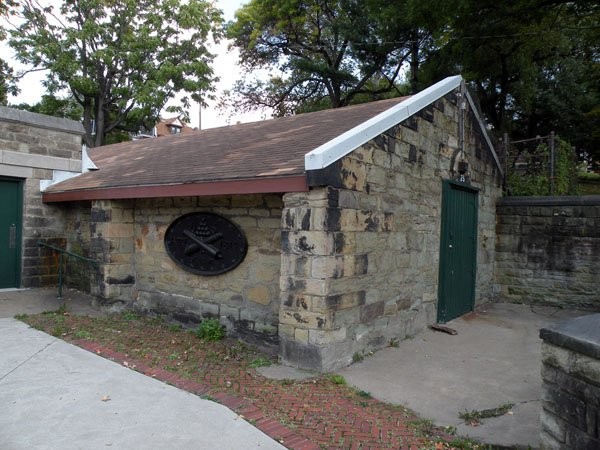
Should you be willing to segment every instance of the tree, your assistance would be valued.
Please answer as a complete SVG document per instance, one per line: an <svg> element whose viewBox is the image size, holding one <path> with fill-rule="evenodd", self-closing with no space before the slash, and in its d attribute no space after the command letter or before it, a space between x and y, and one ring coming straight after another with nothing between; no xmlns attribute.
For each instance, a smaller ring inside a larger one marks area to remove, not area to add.
<svg viewBox="0 0 600 450"><path fill-rule="evenodd" d="M415 27L409 23L408 14L391 17L385 12L399 2L389 0L252 0L236 12L235 21L227 25L227 35L239 49L241 66L249 73L262 69L270 69L273 73L266 79L246 77L236 83L230 102L245 109L265 107L274 108L276 117L298 112L326 107L341 107L357 101L366 101L399 94L398 83L403 64L409 60L416 41L419 46L424 37L415 35Z"/></svg>
<svg viewBox="0 0 600 450"><path fill-rule="evenodd" d="M14 71L7 61L6 61L0 57L0 105L7 105L9 94L16 95L18 92L18 85L17 87ZM0 18L8 16L16 5L14 1L10 0L0 1ZM2 42L6 39L7 35L5 28L0 25L0 42Z"/></svg>
<svg viewBox="0 0 600 450"><path fill-rule="evenodd" d="M51 6L44 7L36 0L20 0L20 18L23 22L10 31L10 43L20 61L31 66L33 70L49 70L45 85L51 95L65 88L82 107L86 143L89 147L104 145L107 134L131 123L131 117L136 116L136 126L155 122L167 101L183 90L196 102L212 90L212 71L209 65L213 58L205 44L211 32L215 40L220 37L221 12L205 0L189 0L185 2L174 0L65 0L57 14ZM182 100L182 110L191 106L187 94Z"/></svg>
<svg viewBox="0 0 600 450"><path fill-rule="evenodd" d="M41 101L33 105L23 103L15 105L9 105L13 108L32 112L57 117L67 118L78 121L81 121L83 116L83 110L80 104L75 101L72 97L63 98L59 98L53 95L46 94L42 96Z"/></svg>
<svg viewBox="0 0 600 450"><path fill-rule="evenodd" d="M527 138L555 131L578 147L600 154L597 138L595 145L589 137L595 120L594 111L600 110L599 46L600 42L600 7L597 2L586 0L575 2L556 0L522 0L514 2L500 2L489 0L455 0L451 6L453 13L446 16L446 25L437 36L436 48L421 67L422 81L426 84L451 74L462 73L476 93L485 115L497 133L509 132L515 138Z"/></svg>

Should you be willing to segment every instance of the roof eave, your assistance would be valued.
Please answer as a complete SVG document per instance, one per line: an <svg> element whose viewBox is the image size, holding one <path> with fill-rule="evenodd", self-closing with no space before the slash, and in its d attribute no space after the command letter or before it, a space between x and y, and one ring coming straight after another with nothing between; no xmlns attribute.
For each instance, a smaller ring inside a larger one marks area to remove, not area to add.
<svg viewBox="0 0 600 450"><path fill-rule="evenodd" d="M44 203L79 201L148 198L231 195L300 192L305 192L309 190L305 174L280 177L217 181L179 184L112 187L92 189L78 189L55 192L42 192L42 199Z"/></svg>
<svg viewBox="0 0 600 450"><path fill-rule="evenodd" d="M448 77L402 102L344 133L318 147L305 155L305 170L318 170L326 167L351 152L355 149L411 116L461 85L462 77L459 75Z"/></svg>

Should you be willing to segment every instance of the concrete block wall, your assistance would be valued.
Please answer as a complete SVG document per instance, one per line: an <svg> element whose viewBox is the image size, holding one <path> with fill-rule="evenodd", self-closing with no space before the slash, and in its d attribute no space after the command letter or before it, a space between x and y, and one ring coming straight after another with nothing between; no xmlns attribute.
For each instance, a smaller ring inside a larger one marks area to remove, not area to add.
<svg viewBox="0 0 600 450"><path fill-rule="evenodd" d="M285 364L325 371L349 364L354 357L388 345L391 339L402 339L417 333L436 320L442 179L454 178L458 149L458 110L454 93L374 139L327 168L309 174L310 192L285 194L283 216L280 327L280 356ZM493 294L495 199L501 194L499 173L491 155L485 149L471 114L466 119L466 146L472 184L480 189L479 200L480 217L478 250L477 303L491 300Z"/></svg>
<svg viewBox="0 0 600 450"><path fill-rule="evenodd" d="M540 438L541 448L545 450L597 450L600 446L600 314L592 314L550 326L541 330L540 336L543 340L542 349L542 407L541 422L542 426Z"/></svg>
<svg viewBox="0 0 600 450"><path fill-rule="evenodd" d="M40 240L64 248L67 242L64 232L66 222L65 209L57 206L44 204L41 199L40 180L52 180L54 171L80 172L83 126L76 121L27 112L0 106L0 176L7 177L21 182L23 193L22 221L21 264L21 286L26 287L35 287L56 284L58 257L55 253L45 248L41 248L36 244Z"/></svg>
<svg viewBox="0 0 600 450"><path fill-rule="evenodd" d="M600 274L600 196L585 196L581 197L504 197L497 206L496 283L497 298L502 301L585 309L600 311L600 294L598 290L598 278Z"/></svg>

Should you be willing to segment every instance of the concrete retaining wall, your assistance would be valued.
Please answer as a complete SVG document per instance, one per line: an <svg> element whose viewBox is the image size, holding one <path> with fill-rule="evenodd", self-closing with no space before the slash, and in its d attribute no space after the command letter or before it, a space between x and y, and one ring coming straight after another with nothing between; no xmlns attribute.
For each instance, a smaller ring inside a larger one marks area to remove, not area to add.
<svg viewBox="0 0 600 450"><path fill-rule="evenodd" d="M583 309L600 310L600 292L597 287L600 274L600 196L582 197L510 197L501 199L497 204L496 283L497 299L501 301L550 305Z"/></svg>
<svg viewBox="0 0 600 450"><path fill-rule="evenodd" d="M540 438L543 450L596 450L600 448L600 314L594 314L570 320L541 330L540 336L544 341L542 347L543 408L541 417L542 429Z"/></svg>

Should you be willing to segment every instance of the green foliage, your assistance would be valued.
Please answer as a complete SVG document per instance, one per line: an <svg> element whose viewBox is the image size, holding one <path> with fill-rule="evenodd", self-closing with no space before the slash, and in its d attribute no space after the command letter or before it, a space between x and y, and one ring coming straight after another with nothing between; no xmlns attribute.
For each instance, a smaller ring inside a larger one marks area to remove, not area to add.
<svg viewBox="0 0 600 450"><path fill-rule="evenodd" d="M86 142L89 147L104 145L107 133L124 126L154 124L165 104L179 92L187 93L181 100L181 111L190 107L190 99L199 100L201 91L206 94L212 90L212 57L205 45L210 33L218 39L222 13L207 0L124 0L117 2L94 0L75 2L63 2L58 11L33 0L22 0L17 14L20 24L10 32L9 44L14 50L19 61L29 66L33 70L48 70L45 85L51 95L63 89L68 90L82 107ZM136 115L136 124L128 123L128 119Z"/></svg>
<svg viewBox="0 0 600 450"><path fill-rule="evenodd" d="M337 385L346 385L346 381L344 377L341 375L336 374L332 374L328 377L331 382Z"/></svg>
<svg viewBox="0 0 600 450"><path fill-rule="evenodd" d="M219 320L215 318L209 318L203 320L196 330L195 333L198 338L203 339L209 341L217 341L222 340L225 336L225 331L224 326L220 324Z"/></svg>
<svg viewBox="0 0 600 450"><path fill-rule="evenodd" d="M410 56L407 28L414 29L409 23L409 14L396 14L393 19L382 12L389 2L376 1L322 0L251 0L236 12L236 19L227 25L227 35L239 49L242 66L250 75L239 81L231 92L222 97L225 104L250 109L273 107L275 117L331 107L338 107L399 94L400 69ZM252 76L257 69L275 69L267 80Z"/></svg>
<svg viewBox="0 0 600 450"><path fill-rule="evenodd" d="M577 194L577 167L575 154L573 148L566 142L561 139L556 139L555 144L554 185L554 193L551 192L551 182L549 173L550 161L550 152L547 143L539 144L532 153L523 152L520 159L525 168L509 167L507 175L507 192L513 196L526 196L573 195Z"/></svg>
<svg viewBox="0 0 600 450"><path fill-rule="evenodd" d="M42 95L41 101L33 105L29 105L24 103L10 106L13 108L19 109L41 114L57 117L68 118L74 120L81 121L83 117L83 109L80 104L75 101L72 97L64 98L60 98L50 94Z"/></svg>
<svg viewBox="0 0 600 450"><path fill-rule="evenodd" d="M123 313L122 314L122 318L127 321L131 321L136 320L140 317L139 316L136 312L132 311L127 311Z"/></svg>
<svg viewBox="0 0 600 450"><path fill-rule="evenodd" d="M366 398L372 398L372 396L369 392L362 390L357 391L357 393L358 397Z"/></svg>
<svg viewBox="0 0 600 450"><path fill-rule="evenodd" d="M352 357L352 362L355 363L360 362L364 360L364 355L358 352L355 352Z"/></svg>
<svg viewBox="0 0 600 450"><path fill-rule="evenodd" d="M259 357L252 360L249 365L251 368L266 367L270 366L272 361L267 358L261 357Z"/></svg>

